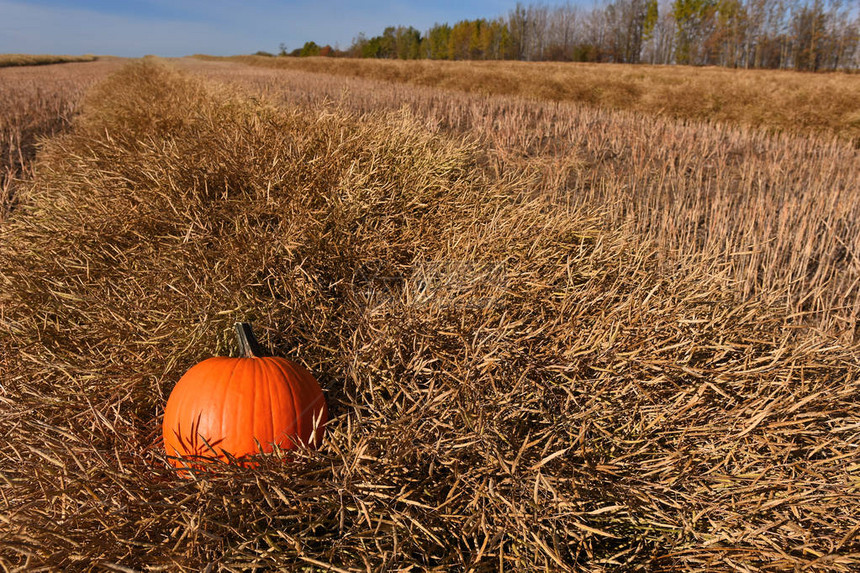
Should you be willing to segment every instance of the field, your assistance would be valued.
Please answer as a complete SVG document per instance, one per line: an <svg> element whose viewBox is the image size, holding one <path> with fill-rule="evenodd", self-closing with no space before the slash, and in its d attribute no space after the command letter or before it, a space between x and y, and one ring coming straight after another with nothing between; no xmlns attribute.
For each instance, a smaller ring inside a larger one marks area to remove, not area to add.
<svg viewBox="0 0 860 573"><path fill-rule="evenodd" d="M237 62L258 67L364 78L421 86L439 87L486 95L512 95L541 100L582 103L607 109L619 109L703 122L715 121L779 132L811 134L833 134L860 146L860 75L848 73L806 74L774 70L736 70L718 67L644 66L640 65L494 61L418 61L328 58L278 58L255 56L237 56L226 58L198 56L201 60Z"/></svg>
<svg viewBox="0 0 860 573"><path fill-rule="evenodd" d="M6 569L260 570L291 569L346 571L429 570L851 571L860 566L860 365L858 361L860 158L838 114L797 131L730 119L702 122L636 108L456 89L205 59L147 60L124 66L80 97L83 90L121 65L98 62L32 68L29 92L0 97L39 127L14 142L52 134L34 155L32 144L13 143L6 166L14 182L0 236L0 563ZM166 396L184 371L207 356L230 353L232 324L252 320L266 346L309 367L325 389L331 417L321 449L298 452L288 464L268 456L254 470L227 466L184 480L166 465L158 427ZM55 87L57 70L80 66L76 90Z"/></svg>
<svg viewBox="0 0 860 573"><path fill-rule="evenodd" d="M96 60L96 57L92 55L74 56L66 55L41 55L19 54L0 54L0 67L25 66L43 65L78 62L91 62Z"/></svg>
<svg viewBox="0 0 860 573"><path fill-rule="evenodd" d="M36 71L30 68L11 68L0 69L0 108L3 112L0 116L0 223L4 218L11 206L16 178L31 176L30 167L36 152L38 138L51 136L66 127L78 109L80 100L87 89L111 70L116 70L120 65L116 59L83 65L74 63L41 67ZM0 68L3 64L4 56L0 55ZM25 57L15 61L26 61Z"/></svg>
<svg viewBox="0 0 860 573"><path fill-rule="evenodd" d="M660 247L658 251L675 259L691 257L706 266L718 259L741 294L777 298L789 314L853 341L857 334L858 296L860 234L852 222L860 219L860 207L856 200L860 175L857 152L850 144L824 134L768 136L760 131L719 124L692 123L639 113L624 113L560 102L545 102L509 96L496 97L296 71L276 72L227 64L184 61L184 68L290 105L310 105L322 99L364 114L378 109L407 110L431 129L476 138L482 148L491 150L486 157L497 179L518 179L538 194L573 208L599 211L603 226L626 227ZM811 113L795 106L796 114Z"/></svg>

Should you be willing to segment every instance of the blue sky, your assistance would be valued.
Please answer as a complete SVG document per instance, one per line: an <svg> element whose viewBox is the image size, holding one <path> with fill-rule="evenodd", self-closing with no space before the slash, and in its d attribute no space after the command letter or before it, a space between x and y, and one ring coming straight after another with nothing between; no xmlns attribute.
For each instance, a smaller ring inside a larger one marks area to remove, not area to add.
<svg viewBox="0 0 860 573"><path fill-rule="evenodd" d="M445 0L433 3L414 1L349 2L340 0L132 0L127 1L89 0L0 0L0 53L106 54L132 57L153 54L170 57L200 53L224 55L254 52L258 50L276 51L282 41L292 50L309 41L346 47L359 32L376 36L388 25L412 25L423 32L435 23L507 14L517 0Z"/></svg>

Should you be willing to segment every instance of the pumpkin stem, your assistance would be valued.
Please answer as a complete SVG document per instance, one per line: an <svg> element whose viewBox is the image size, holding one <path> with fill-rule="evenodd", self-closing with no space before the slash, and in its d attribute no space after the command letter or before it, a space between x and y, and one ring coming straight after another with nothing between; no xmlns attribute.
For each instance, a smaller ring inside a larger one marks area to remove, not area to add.
<svg viewBox="0 0 860 573"><path fill-rule="evenodd" d="M246 358L263 357L265 353L253 333L252 328L250 323L238 322L235 325L236 334L239 347L240 356Z"/></svg>

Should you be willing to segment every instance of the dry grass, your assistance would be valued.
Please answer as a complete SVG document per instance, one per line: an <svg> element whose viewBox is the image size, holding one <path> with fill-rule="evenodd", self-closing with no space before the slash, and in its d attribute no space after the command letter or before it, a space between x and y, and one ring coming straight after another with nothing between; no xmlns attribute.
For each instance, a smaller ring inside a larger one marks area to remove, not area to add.
<svg viewBox="0 0 860 573"><path fill-rule="evenodd" d="M624 227L655 244L671 266L678 256L700 258L704 265L719 259L744 297L762 296L779 302L794 322L820 327L850 343L860 340L860 230L854 222L860 220L860 156L849 144L821 136L769 136L756 130L678 121L639 114L593 109L572 104L536 102L521 98L459 94L435 89L299 72L252 68L221 62L183 61L184 66L221 82L243 87L249 95L273 98L291 105L311 105L323 98L359 112L406 107L430 129L476 137L491 152L487 160L499 179L527 179L534 192L562 204L600 210L604 227Z"/></svg>
<svg viewBox="0 0 860 573"><path fill-rule="evenodd" d="M661 262L654 244L628 229L604 226L600 209L534 192L543 176L527 165L505 170L494 150L482 151L479 138L437 134L409 111L359 114L342 105L274 106L146 63L131 66L95 91L74 130L47 143L19 208L0 231L0 401L0 494L0 562L5 568L201 570L216 569L427 570L849 570L860 565L860 454L857 450L860 366L855 352L806 330L785 327L785 314L727 287L732 278L719 259L677 257L674 269ZM227 352L232 322L251 318L275 352L298 359L320 377L333 415L323 447L286 465L268 459L257 469L230 468L192 480L177 479L157 445L159 418L168 391L186 368L209 355ZM623 115L620 126L650 126ZM588 111L594 123L612 117Z"/></svg>
<svg viewBox="0 0 860 573"><path fill-rule="evenodd" d="M845 73L812 74L788 71L665 66L532 62L481 62L413 61L327 58L271 58L255 56L220 58L197 56L205 59L239 62L254 66L356 77L491 95L513 95L541 100L575 102L603 108L624 110L699 121L716 121L780 132L836 135L860 147L860 75Z"/></svg>
<svg viewBox="0 0 860 573"><path fill-rule="evenodd" d="M0 69L0 132L0 223L12 208L15 183L30 175L30 166L35 155L39 138L52 136L67 127L78 109L83 94L95 82L106 77L110 71L118 69L120 65L115 59L91 63L41 67L35 70L30 68L12 68Z"/></svg>
<svg viewBox="0 0 860 573"><path fill-rule="evenodd" d="M80 62L90 62L95 61L98 57L91 55L74 56L70 55L45 55L23 54L0 54L0 67L30 66L39 65Z"/></svg>

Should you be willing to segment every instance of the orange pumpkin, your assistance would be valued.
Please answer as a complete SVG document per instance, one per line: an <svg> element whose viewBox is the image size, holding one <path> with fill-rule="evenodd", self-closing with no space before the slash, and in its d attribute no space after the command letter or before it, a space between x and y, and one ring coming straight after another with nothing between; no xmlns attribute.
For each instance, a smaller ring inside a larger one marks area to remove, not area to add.
<svg viewBox="0 0 860 573"><path fill-rule="evenodd" d="M236 330L241 354L240 358L212 357L194 366L177 382L166 404L163 425L164 446L170 462L174 467L195 466L192 461L229 461L228 454L244 465L243 458L263 452L272 452L274 444L283 449L294 449L298 444L319 445L328 416L327 406L319 384L305 368L284 358L265 357L248 323L236 323Z"/></svg>

